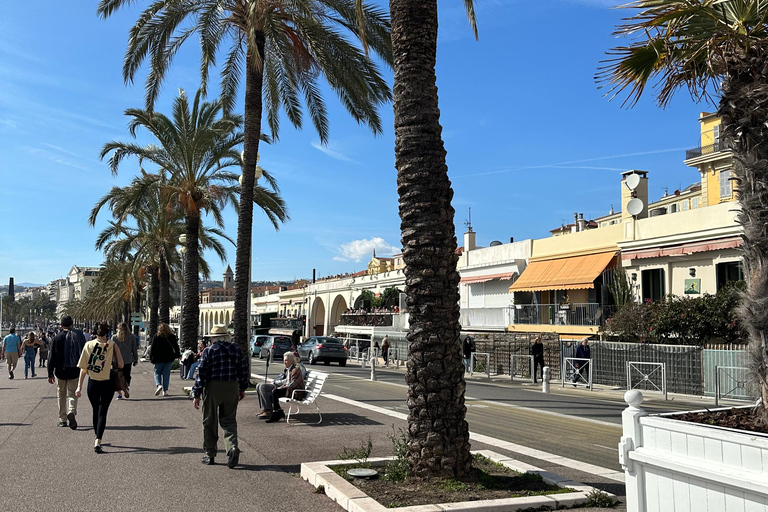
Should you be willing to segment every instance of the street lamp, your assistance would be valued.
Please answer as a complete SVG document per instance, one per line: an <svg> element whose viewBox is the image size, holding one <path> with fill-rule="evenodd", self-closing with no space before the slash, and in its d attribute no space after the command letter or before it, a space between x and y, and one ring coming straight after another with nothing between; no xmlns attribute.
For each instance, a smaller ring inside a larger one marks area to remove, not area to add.
<svg viewBox="0 0 768 512"><path fill-rule="evenodd" d="M179 236L178 240L181 246L178 250L180 254L181 258L182 271L181 290L180 310L179 319L179 339L182 340L183 309L184 307L184 292L185 288L184 284L185 278L185 263L187 247L186 246L186 233Z"/></svg>

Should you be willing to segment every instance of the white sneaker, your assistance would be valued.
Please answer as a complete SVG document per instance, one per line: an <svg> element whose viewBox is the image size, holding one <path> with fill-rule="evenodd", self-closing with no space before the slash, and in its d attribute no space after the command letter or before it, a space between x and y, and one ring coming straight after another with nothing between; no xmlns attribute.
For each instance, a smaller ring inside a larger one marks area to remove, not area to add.
<svg viewBox="0 0 768 512"><path fill-rule="evenodd" d="M154 394L156 395L154 396L159 396L163 390L162 387L162 385L158 385Z"/></svg>
<svg viewBox="0 0 768 512"><path fill-rule="evenodd" d="M169 395L167 391L163 390L162 392L162 396L167 396Z"/></svg>

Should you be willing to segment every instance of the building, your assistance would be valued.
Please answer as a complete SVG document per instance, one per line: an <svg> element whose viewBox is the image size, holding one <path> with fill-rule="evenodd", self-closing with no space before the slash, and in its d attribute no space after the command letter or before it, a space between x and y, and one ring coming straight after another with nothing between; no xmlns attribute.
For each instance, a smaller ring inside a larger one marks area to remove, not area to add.
<svg viewBox="0 0 768 512"><path fill-rule="evenodd" d="M223 285L219 288L212 288L201 290L199 293L199 303L203 304L221 302L227 302L234 301L235 297L234 280L234 275L230 266L228 264L223 276Z"/></svg>

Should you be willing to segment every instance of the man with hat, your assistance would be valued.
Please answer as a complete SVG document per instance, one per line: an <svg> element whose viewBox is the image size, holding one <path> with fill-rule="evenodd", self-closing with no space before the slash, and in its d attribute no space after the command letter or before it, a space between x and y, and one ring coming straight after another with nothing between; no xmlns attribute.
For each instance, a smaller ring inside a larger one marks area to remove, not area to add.
<svg viewBox="0 0 768 512"><path fill-rule="evenodd" d="M226 327L222 325L214 325L207 337L211 343L204 349L199 359L198 372L192 391L194 408L199 409L202 397L203 415L203 447L206 455L201 459L203 464L212 465L217 452L218 426L224 431L224 439L229 468L233 468L238 464L240 452L238 445L236 414L239 400L243 399L249 383L248 363L242 351L237 344L231 342Z"/></svg>

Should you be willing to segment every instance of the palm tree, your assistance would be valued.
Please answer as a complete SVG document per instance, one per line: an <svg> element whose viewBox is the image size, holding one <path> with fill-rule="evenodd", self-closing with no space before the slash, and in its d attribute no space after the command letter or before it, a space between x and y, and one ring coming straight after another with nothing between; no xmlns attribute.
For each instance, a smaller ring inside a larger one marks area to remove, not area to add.
<svg viewBox="0 0 768 512"><path fill-rule="evenodd" d="M246 350L249 335L247 312L250 299L250 272L253 210L251 193L254 189L262 116L264 108L273 138L278 139L280 111L284 111L290 122L298 128L303 124L302 103L306 104L311 119L323 145L328 142L328 118L318 81L323 76L353 118L368 125L375 134L382 133L377 107L391 99L389 88L374 62L339 32L346 31L366 41L385 63L391 63L389 23L384 12L371 6L355 6L355 0L282 0L266 2L259 0L158 0L145 10L131 30L123 68L124 81L131 83L144 60L149 56L150 68L146 86L146 106L151 110L176 50L195 32L200 35L202 87L206 91L209 69L216 64L217 55L224 45L229 45L221 72L221 95L226 111L233 110L240 79L245 75L244 140L241 200L238 215L234 325L234 339ZM96 13L105 19L134 0L101 0Z"/></svg>
<svg viewBox="0 0 768 512"><path fill-rule="evenodd" d="M183 89L174 101L172 120L160 113L139 109L128 109L125 114L130 116L129 131L134 137L139 126L147 129L160 144L143 146L115 141L106 143L101 153L101 159L112 153L108 164L115 175L122 160L128 156L137 156L139 160L152 162L159 167L158 173L144 175L145 186L159 186L162 203L181 212L184 218L186 242L186 264L184 268L184 305L182 313L183 346L195 348L199 323L199 240L202 213L208 213L219 228L223 228L222 210L230 201L237 206L238 176L226 170L231 167L241 165L242 161L238 147L243 142L243 135L238 130L242 120L237 116L225 114L221 117L222 101L201 102L202 91L198 91L191 106ZM266 172L265 178L271 189L254 186L252 200L261 207L276 229L288 218L284 203L278 193L276 181Z"/></svg>
<svg viewBox="0 0 768 512"><path fill-rule="evenodd" d="M397 181L404 261L406 265L406 302L410 316L409 349L406 378L408 386L409 425L408 432L409 462L414 475L424 477L461 477L471 468L469 435L464 398L465 386L460 338L459 299L454 210L451 204L453 193L447 174L446 155L441 136L435 69L437 40L437 0L390 0L394 70L395 163L398 174ZM472 0L464 0L469 19L477 36Z"/></svg>
<svg viewBox="0 0 768 512"><path fill-rule="evenodd" d="M660 106L665 107L683 85L696 100L710 98L709 90L720 85L718 113L722 120L721 137L734 154L736 179L741 207L739 218L744 230L743 250L748 286L742 300L739 316L749 338L752 359L751 370L763 398L758 420L768 425L768 345L765 338L765 327L768 323L768 311L765 307L765 291L768 287L766 225L768 221L768 205L765 201L768 184L768 145L768 128L765 124L768 114L768 3L763 0L640 0L623 7L641 10L617 28L616 36L639 34L641 38L627 46L619 46L608 52L611 57L597 75L598 80L609 85L614 96L630 88L625 104L635 105L650 79L659 78L657 99Z"/></svg>

